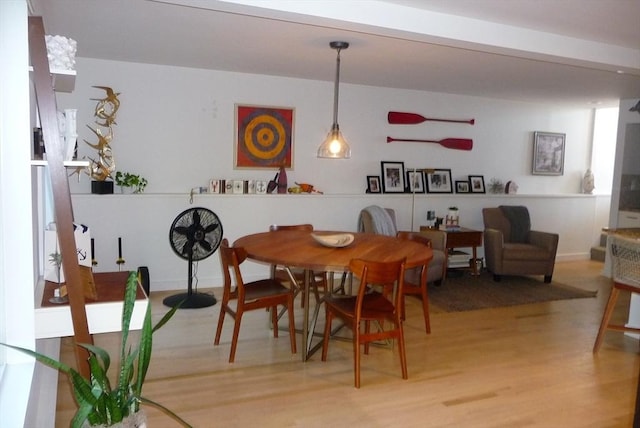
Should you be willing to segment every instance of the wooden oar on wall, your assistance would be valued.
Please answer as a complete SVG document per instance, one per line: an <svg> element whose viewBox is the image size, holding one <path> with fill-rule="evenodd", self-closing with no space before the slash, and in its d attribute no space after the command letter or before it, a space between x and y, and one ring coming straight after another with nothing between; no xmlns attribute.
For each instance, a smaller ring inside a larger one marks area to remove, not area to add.
<svg viewBox="0 0 640 428"><path fill-rule="evenodd" d="M475 123L475 119L463 120L444 119L432 118L425 117L418 114L413 113L390 111L388 114L388 124L418 124L427 121L445 122L456 123L466 123L472 125Z"/></svg>
<svg viewBox="0 0 640 428"><path fill-rule="evenodd" d="M387 137L387 143L396 142L410 142L433 143L437 143L444 147L449 149L464 150L472 150L473 146L473 140L469 139L457 138L448 138L441 140L435 140L413 139L398 139L390 137Z"/></svg>

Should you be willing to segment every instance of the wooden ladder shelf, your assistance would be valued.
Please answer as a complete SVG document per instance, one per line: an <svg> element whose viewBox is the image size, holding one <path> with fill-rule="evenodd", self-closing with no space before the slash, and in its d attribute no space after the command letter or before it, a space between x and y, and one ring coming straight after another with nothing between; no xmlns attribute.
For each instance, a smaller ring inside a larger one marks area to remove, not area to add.
<svg viewBox="0 0 640 428"><path fill-rule="evenodd" d="M82 279L77 258L73 224L74 220L70 190L63 156L64 148L59 133L56 100L48 62L44 28L42 17L29 17L28 23L30 56L33 69L33 76L38 108L49 168L53 195L55 220L65 276L73 326L75 343L93 344L93 338L89 332ZM88 360L89 354L83 347L75 346L76 364L80 373L88 379L90 374Z"/></svg>

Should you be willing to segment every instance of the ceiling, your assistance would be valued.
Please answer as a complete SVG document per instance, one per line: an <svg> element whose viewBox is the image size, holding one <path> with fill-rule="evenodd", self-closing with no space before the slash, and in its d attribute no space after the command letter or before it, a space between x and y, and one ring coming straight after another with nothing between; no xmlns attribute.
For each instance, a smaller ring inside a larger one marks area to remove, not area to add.
<svg viewBox="0 0 640 428"><path fill-rule="evenodd" d="M588 107L616 105L619 98L640 98L640 0L336 0L108 0L29 0L32 14L44 16L46 33L64 35L78 41L78 56L82 57L334 81L336 52L328 47L331 40L345 40L352 45L341 53L341 82L375 86L449 93L532 102L559 103Z"/></svg>

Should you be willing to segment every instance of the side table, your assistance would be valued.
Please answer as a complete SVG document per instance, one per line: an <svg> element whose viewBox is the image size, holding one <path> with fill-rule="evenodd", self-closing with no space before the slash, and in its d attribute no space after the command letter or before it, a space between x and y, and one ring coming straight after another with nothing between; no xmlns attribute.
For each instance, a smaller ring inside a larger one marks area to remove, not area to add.
<svg viewBox="0 0 640 428"><path fill-rule="evenodd" d="M481 231L461 227L454 230L445 230L446 236L446 250L452 250L456 248L472 248L472 262L470 267L474 275L479 275L476 259L477 261L477 247L482 245L482 240L483 232ZM430 230L431 228L425 226L421 226L420 231Z"/></svg>

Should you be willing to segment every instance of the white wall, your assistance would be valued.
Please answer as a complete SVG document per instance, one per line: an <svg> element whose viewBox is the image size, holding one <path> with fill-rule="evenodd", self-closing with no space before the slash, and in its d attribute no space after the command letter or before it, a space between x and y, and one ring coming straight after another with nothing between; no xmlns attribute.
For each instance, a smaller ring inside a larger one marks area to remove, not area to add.
<svg viewBox="0 0 640 428"><path fill-rule="evenodd" d="M592 110L586 107L578 110L560 107L417 91L400 90L341 84L339 122L352 147L352 159L343 161L317 159L314 154L332 122L333 83L327 82L78 58L76 90L71 94L61 94L58 99L59 108L79 108L78 119L80 154L95 157L95 152L81 140L96 143L96 138L85 125L94 123L95 98L103 98L104 92L90 86L97 85L109 86L121 93L112 146L117 169L140 173L149 180L147 193L181 193L195 186L204 186L210 178L271 179L276 170L233 170L234 103L295 107L294 170L288 172L289 181L309 182L327 194L359 194L366 188L366 175L380 174L380 161L404 161L407 168L418 167L452 168L454 180L469 175L484 175L487 183L493 177L506 181L515 180L523 194L578 193L585 170L589 166ZM559 177L531 176L532 134L535 130L567 133L567 145L564 176ZM386 117L389 110L408 111L439 118L476 119L475 125L428 122L418 125L388 125ZM441 140L448 137L473 138L475 148L469 152L449 150L436 144L420 143L386 143L386 136ZM80 183L73 183L72 192L89 193L89 177L83 176Z"/></svg>

